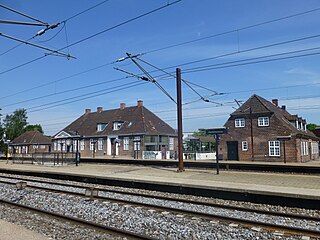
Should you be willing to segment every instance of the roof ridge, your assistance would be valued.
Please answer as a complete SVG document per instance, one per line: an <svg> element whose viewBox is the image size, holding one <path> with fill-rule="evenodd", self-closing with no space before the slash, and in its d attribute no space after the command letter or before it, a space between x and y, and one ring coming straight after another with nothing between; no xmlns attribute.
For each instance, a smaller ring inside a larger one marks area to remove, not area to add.
<svg viewBox="0 0 320 240"><path fill-rule="evenodd" d="M36 132L38 132L34 130L33 132L34 132L32 137L30 141L30 143L32 143L34 138L35 138Z"/></svg>

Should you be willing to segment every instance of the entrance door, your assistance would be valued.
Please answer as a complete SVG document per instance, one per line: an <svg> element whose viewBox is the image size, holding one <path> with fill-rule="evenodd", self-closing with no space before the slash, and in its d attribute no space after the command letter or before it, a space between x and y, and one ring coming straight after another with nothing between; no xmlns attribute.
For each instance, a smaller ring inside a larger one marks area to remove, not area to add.
<svg viewBox="0 0 320 240"><path fill-rule="evenodd" d="M228 160L239 160L238 151L238 141L228 141L227 144L227 156Z"/></svg>

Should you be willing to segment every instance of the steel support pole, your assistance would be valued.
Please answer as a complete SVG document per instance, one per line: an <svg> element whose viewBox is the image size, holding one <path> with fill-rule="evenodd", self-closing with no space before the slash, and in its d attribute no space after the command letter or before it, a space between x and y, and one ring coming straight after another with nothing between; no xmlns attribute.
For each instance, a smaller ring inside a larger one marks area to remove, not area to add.
<svg viewBox="0 0 320 240"><path fill-rule="evenodd" d="M216 174L219 175L219 170L220 172L219 167L220 169L219 162L219 134L215 134L216 144L215 148L216 152Z"/></svg>
<svg viewBox="0 0 320 240"><path fill-rule="evenodd" d="M181 82L181 69L177 68L176 71L176 78L177 98L177 110L178 130L178 160L179 158L178 165L178 170L176 171L180 172L184 171L183 152L183 139L182 116L182 101Z"/></svg>

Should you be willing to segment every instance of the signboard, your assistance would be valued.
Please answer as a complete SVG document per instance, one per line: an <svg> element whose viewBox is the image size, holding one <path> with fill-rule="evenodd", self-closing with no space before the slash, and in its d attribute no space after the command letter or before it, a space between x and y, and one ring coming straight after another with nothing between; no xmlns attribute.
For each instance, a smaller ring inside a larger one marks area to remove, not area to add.
<svg viewBox="0 0 320 240"><path fill-rule="evenodd" d="M204 131L207 133L205 134L211 135L222 134L226 134L228 132L227 129L228 128L222 127L218 128L214 128L206 129L199 129L200 131Z"/></svg>

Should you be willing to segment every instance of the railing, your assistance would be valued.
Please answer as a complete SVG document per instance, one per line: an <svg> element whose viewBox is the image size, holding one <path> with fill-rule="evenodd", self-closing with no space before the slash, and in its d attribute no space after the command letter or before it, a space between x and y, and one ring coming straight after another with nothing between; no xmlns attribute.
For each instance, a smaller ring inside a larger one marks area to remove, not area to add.
<svg viewBox="0 0 320 240"><path fill-rule="evenodd" d="M33 153L32 156L32 158L35 164L42 165L46 165L61 166L71 164L75 164L76 160L76 153Z"/></svg>
<svg viewBox="0 0 320 240"><path fill-rule="evenodd" d="M9 159L11 159L13 163L23 163L21 164L27 163L41 165L61 166L71 164L75 164L76 162L76 153L33 153L31 154L13 154L11 158Z"/></svg>

